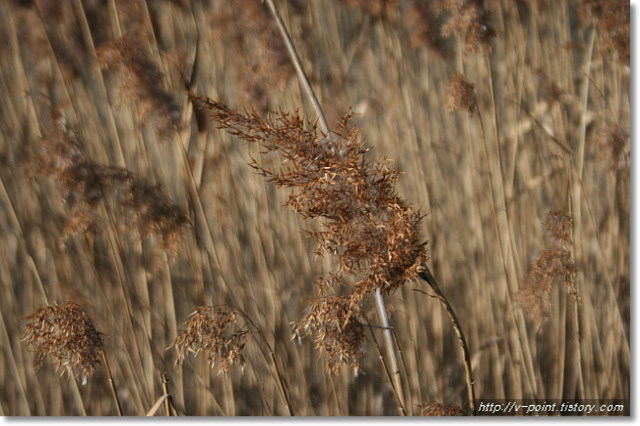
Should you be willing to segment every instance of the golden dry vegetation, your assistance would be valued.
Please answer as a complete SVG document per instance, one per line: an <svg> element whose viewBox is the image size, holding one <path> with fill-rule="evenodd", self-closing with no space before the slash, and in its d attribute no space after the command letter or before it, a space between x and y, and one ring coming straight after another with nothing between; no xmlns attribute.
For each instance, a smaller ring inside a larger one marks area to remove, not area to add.
<svg viewBox="0 0 640 426"><path fill-rule="evenodd" d="M60 2L5 0L0 1L0 258L0 415L163 415L399 415L399 400L408 415L470 414L464 360L455 329L433 289L424 282L424 261L456 314L468 344L476 400L625 400L625 415L630 413L630 11L628 2L489 0L276 1L335 137L323 134L268 8L259 0L77 0ZM383 293L400 359L399 382L384 373L389 361L373 292Z"/></svg>

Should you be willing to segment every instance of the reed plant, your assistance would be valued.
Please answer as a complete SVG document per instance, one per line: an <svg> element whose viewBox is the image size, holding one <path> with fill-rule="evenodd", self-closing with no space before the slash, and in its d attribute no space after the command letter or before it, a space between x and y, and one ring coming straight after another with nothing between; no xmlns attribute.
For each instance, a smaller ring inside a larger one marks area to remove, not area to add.
<svg viewBox="0 0 640 426"><path fill-rule="evenodd" d="M2 415L470 415L486 400L621 401L625 410L598 414L630 414L631 306L630 8L628 2L471 0L467 1L215 1L211 0L23 2L0 2L0 255L0 366Z"/></svg>

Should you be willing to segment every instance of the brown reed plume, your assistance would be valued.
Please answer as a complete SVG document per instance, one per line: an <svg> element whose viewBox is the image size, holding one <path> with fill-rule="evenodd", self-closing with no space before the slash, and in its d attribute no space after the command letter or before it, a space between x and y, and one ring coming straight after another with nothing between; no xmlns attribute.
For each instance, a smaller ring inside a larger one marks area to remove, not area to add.
<svg viewBox="0 0 640 426"><path fill-rule="evenodd" d="M596 141L599 150L598 157L602 165L611 171L615 171L618 169L624 145L624 137L620 128L617 124L611 123L607 123L602 126L597 136Z"/></svg>
<svg viewBox="0 0 640 426"><path fill-rule="evenodd" d="M412 49L425 46L442 57L447 56L444 41L441 35L441 24L437 21L440 7L439 2L427 2L416 0L341 0L340 2L350 7L359 9L374 20L390 21L395 13L408 31L408 42Z"/></svg>
<svg viewBox="0 0 640 426"><path fill-rule="evenodd" d="M167 349L175 346L178 350L178 357L175 364L181 364L188 353L193 353L196 357L201 351L206 355L211 368L217 365L218 374L227 373L232 365L237 364L244 368L245 359L242 353L249 335L257 335L268 350L275 377L284 404L290 416L294 415L273 349L264 335L256 325L243 311L236 307L228 305L219 305L217 306L204 306L193 309L189 319L180 326L180 332ZM236 319L238 315L243 319L245 324L241 326ZM234 324L236 328L234 332L229 330Z"/></svg>
<svg viewBox="0 0 640 426"><path fill-rule="evenodd" d="M47 355L52 355L56 361L56 368L63 376L65 372L70 377L81 377L83 384L94 371L100 360L100 352L102 345L102 338L89 317L81 307L72 302L65 302L41 308L27 317L27 323L23 335L23 341L35 349L39 367Z"/></svg>
<svg viewBox="0 0 640 426"><path fill-rule="evenodd" d="M265 153L278 151L285 161L276 173L254 161L250 165L269 182L277 186L295 189L286 203L304 218L325 218L324 230L310 234L318 239L317 255L323 256L327 252L338 260L332 270L318 282L320 294L341 284L346 275L354 277L353 290L348 297L348 309L341 325L345 325L352 315L359 312L361 303L366 295L378 289L384 294L392 293L405 282L417 278L426 258L425 243L420 239L419 226L423 217L394 192L399 173L391 168L387 159L375 160L368 159L358 130L347 128L351 113L345 114L337 132L326 136L296 114L278 113L264 118L254 114L237 112L217 102L192 96L207 108L219 127L247 141L260 144Z"/></svg>
<svg viewBox="0 0 640 426"><path fill-rule="evenodd" d="M534 71L534 75L538 83L538 91L542 99L551 107L556 104L560 101L563 94L563 92L555 81L550 77L547 74L541 66Z"/></svg>
<svg viewBox="0 0 640 426"><path fill-rule="evenodd" d="M337 372L341 365L348 363L354 372L358 371L360 364L359 360L364 350L363 344L365 338L364 327L361 321L350 308L349 298L344 296L329 296L319 298L306 308L304 317L295 325L294 336L302 338L314 333L316 334L315 338L316 346L325 361L325 371Z"/></svg>
<svg viewBox="0 0 640 426"><path fill-rule="evenodd" d="M448 56L445 46L444 40L441 34L441 25L438 20L439 11L436 10L437 6L437 2L426 2L415 0L409 2L407 9L407 23L410 30L409 41L411 48L415 48L426 45L433 51L444 57Z"/></svg>
<svg viewBox="0 0 640 426"><path fill-rule="evenodd" d="M181 110L169 92L164 89L163 75L150 56L136 39L135 33L120 38L106 42L96 50L98 64L101 69L114 71L120 79L118 93L117 102L125 101L131 105L135 105L138 123L143 124L150 119L154 119L154 127L161 136L167 136L173 130L180 126Z"/></svg>
<svg viewBox="0 0 640 426"><path fill-rule="evenodd" d="M27 322L23 335L26 345L34 348L39 369L46 355L54 356L56 363L56 368L62 376L67 373L68 377L80 377L83 385L87 382L88 377L92 375L101 359L104 363L119 414L122 415L122 411L103 347L102 337L85 311L74 302L66 301L41 308L26 318Z"/></svg>
<svg viewBox="0 0 640 426"><path fill-rule="evenodd" d="M518 291L515 298L516 306L523 308L528 315L534 322L538 331L543 324L548 319L545 310L549 303L548 297L551 291L553 282L558 278L562 279L568 292L578 304L579 298L577 292L576 280L577 270L570 250L572 222L571 214L561 211L550 211L544 222L550 243L550 247L539 254L533 264L529 273L525 279L522 287Z"/></svg>
<svg viewBox="0 0 640 426"><path fill-rule="evenodd" d="M175 346L178 350L177 364L181 364L188 353L192 353L197 356L201 352L205 354L209 362L211 368L217 366L218 374L227 373L230 367L235 364L244 367L245 359L242 353L249 331L242 328L234 332L229 332L228 328L237 323L235 312L227 306L218 307L202 306L194 309L189 319L180 326L181 330L178 335L171 343L170 348Z"/></svg>
<svg viewBox="0 0 640 426"><path fill-rule="evenodd" d="M453 406L435 401L425 400L421 406L421 414L424 416L463 416L464 412L461 407L457 406Z"/></svg>
<svg viewBox="0 0 640 426"><path fill-rule="evenodd" d="M49 177L57 186L63 200L70 210L70 217L64 229L62 246L70 236L81 234L92 237L95 226L99 218L98 209L100 202L111 196L115 199L126 220L123 226L134 238L142 239L154 236L158 241L156 245L156 261L166 252L169 262L175 260L182 242L183 231L189 224L188 217L181 208L170 201L158 186L150 184L144 179L126 169L114 166L104 166L87 159L82 152L82 146L78 136L62 116L52 113L52 125L47 129L46 136L39 141L27 165L28 175Z"/></svg>
<svg viewBox="0 0 640 426"><path fill-rule="evenodd" d="M602 46L600 50L605 53L610 52L617 52L619 62L623 64L630 64L630 2L626 0L580 0L578 9L579 15L585 23L593 19L600 29Z"/></svg>
<svg viewBox="0 0 640 426"><path fill-rule="evenodd" d="M464 75L460 74L455 74L453 77L451 82L446 86L445 99L445 106L449 112L461 112L466 111L471 115L477 111L477 99L475 93L475 86L465 79Z"/></svg>
<svg viewBox="0 0 640 426"><path fill-rule="evenodd" d="M212 2L212 12L209 16L208 23L213 29L213 36L227 45L236 46L243 54L234 54L229 59L237 67L236 78L237 100L243 104L259 110L264 110L273 94L282 91L294 75L294 70L288 58L284 44L278 34L277 27L269 17L267 8L262 2L251 0L236 0L232 2L222 1Z"/></svg>
<svg viewBox="0 0 640 426"><path fill-rule="evenodd" d="M340 2L350 7L358 8L370 15L378 18L387 16L397 11L402 0L340 0Z"/></svg>
<svg viewBox="0 0 640 426"><path fill-rule="evenodd" d="M489 54L491 50L491 40L496 34L490 23L490 13L485 9L483 0L447 0L444 2L443 9L449 10L450 14L448 21L442 26L442 36L458 36L463 43L463 54L468 55L479 53Z"/></svg>

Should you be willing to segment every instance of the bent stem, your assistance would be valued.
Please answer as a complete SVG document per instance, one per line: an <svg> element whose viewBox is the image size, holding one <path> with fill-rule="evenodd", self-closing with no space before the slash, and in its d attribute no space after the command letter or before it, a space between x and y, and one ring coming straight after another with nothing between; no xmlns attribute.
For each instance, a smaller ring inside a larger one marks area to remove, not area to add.
<svg viewBox="0 0 640 426"><path fill-rule="evenodd" d="M266 1L279 29L299 78L302 83L319 119L319 125L321 130L329 137L330 131L328 124L319 102L305 72L290 35L273 0L266 0ZM400 370L395 351L393 339L391 332L384 299L381 293L380 289L376 289L376 300L384 332L387 349L389 356L393 377L400 401L404 401L403 389ZM400 403L399 408L402 413L405 413L404 404Z"/></svg>
<svg viewBox="0 0 640 426"><path fill-rule="evenodd" d="M472 374L470 359L470 354L466 340L461 326L453 308L448 301L440 289L435 279L426 264L423 264L424 270L420 273L420 277L427 282L435 293L437 297L443 305L449 315L463 351L467 385L467 390L470 410L475 417L477 414L475 402L474 380Z"/></svg>

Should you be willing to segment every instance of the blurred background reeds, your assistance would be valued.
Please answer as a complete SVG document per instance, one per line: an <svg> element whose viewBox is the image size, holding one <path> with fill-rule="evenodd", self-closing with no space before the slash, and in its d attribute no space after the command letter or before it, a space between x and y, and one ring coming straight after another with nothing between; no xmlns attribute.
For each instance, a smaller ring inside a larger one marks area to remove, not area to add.
<svg viewBox="0 0 640 426"><path fill-rule="evenodd" d="M247 164L255 160L262 169L279 167L281 159L218 129L187 93L215 99L238 111L298 113L312 121L316 119L267 7L259 0L71 0L0 0L0 318L0 415L117 415L108 372L99 364L86 379L61 373L57 360L42 356L23 339L29 316L43 307L73 301L90 319L106 357L124 415L144 415L168 389L178 415L287 415L281 385L295 415L398 415L398 408L370 332L366 335L357 375L347 365L328 373L312 338L293 339L292 326L318 296L317 280L335 267L335 258L316 256L317 241L310 236L324 229L322 222L301 219L286 205L291 192L269 184ZM330 125L352 107L352 125L360 127L367 158L389 158L400 174L394 190L424 216L420 224L430 269L455 310L469 345L477 399L595 400L630 399L630 8L628 2L578 0L368 1L282 0L277 3ZM384 296L401 353L405 401L408 414L458 413L468 407L463 359L447 314L424 282L415 280ZM222 375L202 356L183 356L172 344L196 307L230 305L243 312L235 333L259 330L261 338L245 338L241 363L230 365ZM374 301L364 300L363 311L372 324L378 324Z"/></svg>

